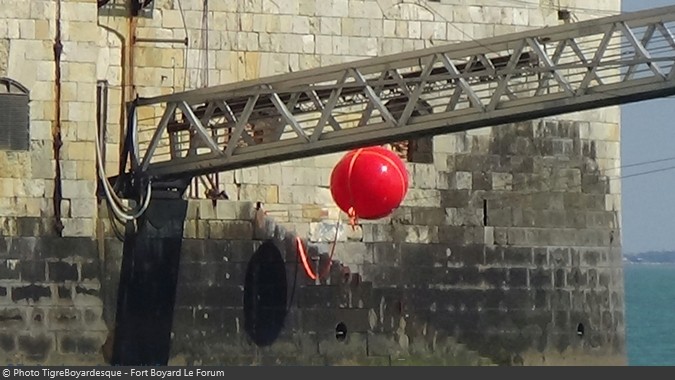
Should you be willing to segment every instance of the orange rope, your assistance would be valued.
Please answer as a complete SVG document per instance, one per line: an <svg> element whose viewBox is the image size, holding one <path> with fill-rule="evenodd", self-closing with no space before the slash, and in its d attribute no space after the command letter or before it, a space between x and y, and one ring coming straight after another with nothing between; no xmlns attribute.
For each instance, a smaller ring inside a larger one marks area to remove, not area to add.
<svg viewBox="0 0 675 380"><path fill-rule="evenodd" d="M352 230L355 230L356 225L358 222L358 217L353 207L350 207L348 211L349 222L351 226Z"/></svg>
<svg viewBox="0 0 675 380"><path fill-rule="evenodd" d="M304 247L300 238L300 237L296 236L297 249L302 261L304 269L307 275L313 280L317 279L317 276L313 271L309 265L307 255L304 249Z"/></svg>
<svg viewBox="0 0 675 380"><path fill-rule="evenodd" d="M301 258L305 272L310 279L314 280L318 279L325 278L328 273L332 263L335 249L339 232L340 221L338 220L336 227L336 231L331 250L327 263L322 270L316 272L315 274L310 266L308 257L301 239L296 235L296 241L298 252Z"/></svg>
<svg viewBox="0 0 675 380"><path fill-rule="evenodd" d="M350 220L350 225L354 231L357 223L357 217L356 212L353 206L354 204L353 194L351 186L351 180L352 171L358 157L364 150L363 148L359 148L353 155L350 161L348 169L347 178L348 179L347 184L349 195L350 200L349 201L350 207L347 212Z"/></svg>

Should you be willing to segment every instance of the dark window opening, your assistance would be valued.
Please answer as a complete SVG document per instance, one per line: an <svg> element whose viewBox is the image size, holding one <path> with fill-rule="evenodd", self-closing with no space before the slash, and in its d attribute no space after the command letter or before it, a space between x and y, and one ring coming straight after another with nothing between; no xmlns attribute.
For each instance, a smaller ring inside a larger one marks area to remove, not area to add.
<svg viewBox="0 0 675 380"><path fill-rule="evenodd" d="M153 0L131 0L131 7L132 15L135 16L139 15L140 12L145 9L151 6L153 2Z"/></svg>
<svg viewBox="0 0 675 380"><path fill-rule="evenodd" d="M97 4L99 15L112 16L126 17L130 16L135 17L152 17L152 13L154 6L154 0L97 0Z"/></svg>
<svg viewBox="0 0 675 380"><path fill-rule="evenodd" d="M583 323L579 323L577 327L577 334L579 337L583 337L585 330Z"/></svg>
<svg viewBox="0 0 675 380"><path fill-rule="evenodd" d="M488 226L488 203L487 199L484 199L483 202L483 224L484 226Z"/></svg>
<svg viewBox="0 0 675 380"><path fill-rule="evenodd" d="M558 20L564 21L568 22L571 18L571 13L569 10L565 9L561 9L557 11L558 16Z"/></svg>
<svg viewBox="0 0 675 380"><path fill-rule="evenodd" d="M278 337L283 327L287 311L287 284L285 263L279 250L270 240L260 246L249 261L245 278L243 303L244 311L244 323L245 331L257 346L266 346L272 344Z"/></svg>
<svg viewBox="0 0 675 380"><path fill-rule="evenodd" d="M347 326L342 322L340 322L336 325L335 330L335 335L337 340L339 341L343 341L346 339L347 335Z"/></svg>
<svg viewBox="0 0 675 380"><path fill-rule="evenodd" d="M392 150L397 153L402 160L413 163L433 163L433 136L422 136L420 137L397 142L391 144ZM386 107L395 119L399 120L404 111L408 102L408 97L400 97L389 100L386 104ZM428 115L432 113L432 107L425 101L419 100L411 115L413 117Z"/></svg>
<svg viewBox="0 0 675 380"><path fill-rule="evenodd" d="M30 123L29 92L27 88L12 79L0 77L0 149L5 150L28 150L30 141L29 134Z"/></svg>

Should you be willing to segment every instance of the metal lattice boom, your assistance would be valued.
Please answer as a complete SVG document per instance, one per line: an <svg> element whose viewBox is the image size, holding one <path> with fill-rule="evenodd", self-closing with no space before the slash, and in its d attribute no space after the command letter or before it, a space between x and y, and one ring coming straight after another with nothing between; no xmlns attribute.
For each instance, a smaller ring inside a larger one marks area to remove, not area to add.
<svg viewBox="0 0 675 380"><path fill-rule="evenodd" d="M675 25L675 6L671 6L491 38L442 46L248 81L150 98L139 98L130 106L129 149L133 171L149 178L182 178L339 151L374 144L390 143L424 135L441 134L666 96L675 94L675 40L672 32ZM138 116L145 107L145 114L158 115L150 124Z"/></svg>

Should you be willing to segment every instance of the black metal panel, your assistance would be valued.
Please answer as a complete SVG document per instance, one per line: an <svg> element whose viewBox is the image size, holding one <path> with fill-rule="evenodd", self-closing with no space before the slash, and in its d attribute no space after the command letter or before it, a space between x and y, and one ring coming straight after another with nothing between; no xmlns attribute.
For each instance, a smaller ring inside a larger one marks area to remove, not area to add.
<svg viewBox="0 0 675 380"><path fill-rule="evenodd" d="M119 285L115 328L111 364L116 365L167 365L169 358L174 307L183 233L183 225L187 209L187 201L180 199L172 200L158 199L153 192L154 197L145 213L138 221L138 230L134 233L128 231L125 238Z"/></svg>
<svg viewBox="0 0 675 380"><path fill-rule="evenodd" d="M29 98L27 94L4 93L0 93L0 149L7 150L29 150Z"/></svg>

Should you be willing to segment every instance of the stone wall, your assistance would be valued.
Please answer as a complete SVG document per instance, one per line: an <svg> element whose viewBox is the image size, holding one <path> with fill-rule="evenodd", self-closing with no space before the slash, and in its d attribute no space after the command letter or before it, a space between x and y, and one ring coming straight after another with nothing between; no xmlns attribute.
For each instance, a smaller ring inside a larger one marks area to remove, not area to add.
<svg viewBox="0 0 675 380"><path fill-rule="evenodd" d="M436 183L436 196L425 200L429 206L401 206L388 221L360 225L363 233L354 233L348 225L340 227L329 277L314 282L303 271L292 234L270 217L261 229L257 226L253 202L238 207L236 202L218 201L215 210L210 200L194 204L188 217L200 226L196 235L186 234L174 331L173 359L178 363L285 363L438 364L622 364L624 359L623 281L617 213L606 208L610 183L597 171L595 144L578 132L585 128L577 122L536 121L506 127L499 136L492 135L490 144L447 157L452 169L439 172L449 178ZM246 313L241 302L247 285L245 275L257 248L269 238L276 242L286 261L289 315L277 341L268 347L257 348L244 328ZM315 271L327 262L336 225L325 221L308 237L311 255L316 258ZM349 332L344 344L335 337L340 322ZM545 182L539 173L547 173ZM223 223L223 219L241 218Z"/></svg>
<svg viewBox="0 0 675 380"><path fill-rule="evenodd" d="M347 362L394 364L428 356L441 363L615 363L624 361L623 290L620 257L620 190L618 177L619 155L619 109L605 108L543 120L434 137L434 163L408 163L412 184L403 206L387 219L363 222L352 231L343 221L334 257L336 273L327 284L308 282L298 265L291 235L305 238L315 255L327 255L339 215L327 189L330 172L340 153L222 173L219 180L232 201L192 201L186 224L172 352L175 363L268 363L293 360L315 364ZM100 347L113 324L120 249L104 206L97 205L95 156L96 81L107 81L108 102L105 144L107 175L115 174L126 101L138 96L150 96L263 76L561 23L556 8L569 6L577 19L605 16L620 9L619 1L588 2L513 1L498 7L484 1L309 0L290 0L285 8L269 0L210 1L207 28L202 26L202 0L156 0L151 13L132 19L99 11L94 0L30 1L0 0L0 74L20 82L30 90L30 151L0 151L0 309L4 321L0 338L0 360L10 363L104 363ZM284 256L288 279L298 277L287 323L277 343L265 348L255 347L242 327L244 275L250 259L264 240L248 217L228 204L263 202L272 230L285 231L274 238ZM149 131L162 110L150 110L138 116ZM343 322L348 330L346 341L335 340L336 323ZM60 71L56 69L54 47L57 32L61 37ZM189 43L145 42L142 38L185 39ZM584 325L584 335L577 336L578 324ZM344 278L342 264L353 274Z"/></svg>

